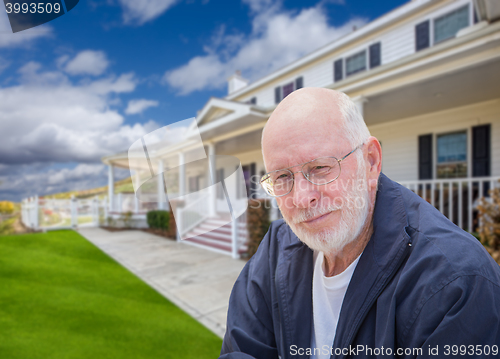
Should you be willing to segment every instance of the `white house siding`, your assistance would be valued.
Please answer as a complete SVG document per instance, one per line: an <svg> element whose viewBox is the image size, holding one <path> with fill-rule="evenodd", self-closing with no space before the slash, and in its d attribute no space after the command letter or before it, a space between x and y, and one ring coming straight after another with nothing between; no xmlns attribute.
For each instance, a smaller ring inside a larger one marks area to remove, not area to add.
<svg viewBox="0 0 500 359"><path fill-rule="evenodd" d="M469 25L473 25L473 8L470 0L456 0L452 1L439 2L428 8L372 34L333 51L329 54L305 66L286 75L275 81L271 82L260 88L242 95L239 100L245 102L256 96L258 105L267 107L275 104L274 93L275 87L284 85L295 80L298 76L303 76L304 82L304 87L325 87L333 84L333 62L338 59L347 57L363 50L368 51L369 46L381 41L381 64L385 65L415 53L415 26L423 21L430 20L431 26L431 47L433 39L433 19L468 4L470 6L469 13Z"/></svg>
<svg viewBox="0 0 500 359"><path fill-rule="evenodd" d="M500 99L452 109L375 125L369 127L371 134L379 139L382 143L383 157L382 171L392 179L397 181L418 180L418 136L432 133L434 135L462 130L467 130L468 144L468 170L470 175L471 167L471 127L491 123L491 176L500 176L500 142L493 139L500 138ZM436 135L433 139L433 153L436 157ZM434 157L434 165L433 174L436 175L435 166L436 162Z"/></svg>

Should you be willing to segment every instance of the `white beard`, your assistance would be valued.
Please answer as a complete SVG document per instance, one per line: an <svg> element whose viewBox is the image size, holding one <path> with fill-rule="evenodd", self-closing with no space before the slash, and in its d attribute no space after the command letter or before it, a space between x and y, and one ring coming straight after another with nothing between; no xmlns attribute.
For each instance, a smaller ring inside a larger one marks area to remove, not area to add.
<svg viewBox="0 0 500 359"><path fill-rule="evenodd" d="M362 186L354 185L354 189L347 191L343 199L343 205L339 206L333 204L306 209L294 218L288 218L284 216L286 222L301 241L313 250L335 255L341 251L345 246L355 240L362 230L368 215L369 205L369 194L366 181L366 172L363 166L358 166L357 180L362 182ZM340 218L336 228L326 228L313 232L298 224L307 219L331 212L332 211L340 211Z"/></svg>

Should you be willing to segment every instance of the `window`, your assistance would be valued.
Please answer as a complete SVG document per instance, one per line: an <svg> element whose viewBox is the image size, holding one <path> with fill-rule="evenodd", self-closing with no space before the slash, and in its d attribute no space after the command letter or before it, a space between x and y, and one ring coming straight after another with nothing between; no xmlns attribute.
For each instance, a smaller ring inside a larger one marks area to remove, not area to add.
<svg viewBox="0 0 500 359"><path fill-rule="evenodd" d="M224 195L222 185L222 181L224 181L224 168L221 168L216 170L216 181L217 185L216 190L216 195L217 199L224 199Z"/></svg>
<svg viewBox="0 0 500 359"><path fill-rule="evenodd" d="M292 82L283 86L283 92L282 90L283 95L283 99L284 98L294 91L294 83Z"/></svg>
<svg viewBox="0 0 500 359"><path fill-rule="evenodd" d="M346 76L347 76L366 70L366 51L363 51L346 58Z"/></svg>
<svg viewBox="0 0 500 359"><path fill-rule="evenodd" d="M465 131L441 135L437 135L437 178L452 178L467 177L467 135Z"/></svg>
<svg viewBox="0 0 500 359"><path fill-rule="evenodd" d="M199 176L195 176L197 177L189 177L189 192L195 192L199 191L200 187L199 184Z"/></svg>
<svg viewBox="0 0 500 359"><path fill-rule="evenodd" d="M289 83L283 86L279 86L275 88L275 103L278 104L281 100L287 96L295 90L296 90L303 87L303 76L296 78L295 81Z"/></svg>
<svg viewBox="0 0 500 359"><path fill-rule="evenodd" d="M447 39L455 37L458 31L465 27L469 26L469 6L467 5L444 15L435 19L434 20L434 43L438 43Z"/></svg>
<svg viewBox="0 0 500 359"><path fill-rule="evenodd" d="M257 99L256 97L252 97L250 100L246 101L246 104L251 104L255 105L257 103Z"/></svg>
<svg viewBox="0 0 500 359"><path fill-rule="evenodd" d="M455 37L458 31L468 26L470 22L469 9L469 5L466 5L434 19L432 23L433 27L432 36L431 35L430 19L416 25L415 30L415 47L417 51L427 48L431 45L431 38L434 44L436 44L445 40Z"/></svg>

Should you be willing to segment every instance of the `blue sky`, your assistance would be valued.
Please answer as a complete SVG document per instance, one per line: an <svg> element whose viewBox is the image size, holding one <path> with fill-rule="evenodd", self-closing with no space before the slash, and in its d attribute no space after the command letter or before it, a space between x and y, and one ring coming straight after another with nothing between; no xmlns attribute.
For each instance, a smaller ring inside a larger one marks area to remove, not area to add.
<svg viewBox="0 0 500 359"><path fill-rule="evenodd" d="M195 116L211 96L224 97L227 92L226 78L239 69L243 76L253 81L349 32L407 2L407 0L301 0L272 1L268 0L82 0L72 11L48 24L14 34L8 32L0 21L0 200L20 201L24 197L99 186L107 184L107 170L100 160L102 156L126 150L137 139L159 127ZM125 177L128 171L120 171L118 177Z"/></svg>

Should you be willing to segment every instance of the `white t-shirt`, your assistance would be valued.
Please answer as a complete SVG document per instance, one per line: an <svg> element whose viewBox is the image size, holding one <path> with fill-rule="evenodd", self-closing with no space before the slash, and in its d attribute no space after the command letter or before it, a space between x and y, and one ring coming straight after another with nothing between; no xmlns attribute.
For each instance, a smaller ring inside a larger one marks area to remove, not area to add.
<svg viewBox="0 0 500 359"><path fill-rule="evenodd" d="M314 252L315 260L313 279L313 328L311 338L312 358L317 359L330 358L331 354L331 349L336 332L337 325L341 308L346 291L360 257L360 256L343 272L335 276L330 277L326 277L324 273L324 257L323 252Z"/></svg>

